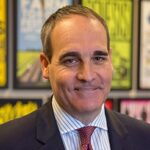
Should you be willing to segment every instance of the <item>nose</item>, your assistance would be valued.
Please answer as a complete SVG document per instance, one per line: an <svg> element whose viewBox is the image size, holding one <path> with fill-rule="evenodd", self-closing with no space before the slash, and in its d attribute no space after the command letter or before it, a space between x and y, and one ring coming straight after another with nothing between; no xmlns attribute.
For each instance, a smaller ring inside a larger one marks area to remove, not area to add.
<svg viewBox="0 0 150 150"><path fill-rule="evenodd" d="M78 80L80 80L86 82L93 81L95 78L96 73L95 73L94 69L91 64L87 64L89 63L85 64L82 64L79 68L77 75Z"/></svg>

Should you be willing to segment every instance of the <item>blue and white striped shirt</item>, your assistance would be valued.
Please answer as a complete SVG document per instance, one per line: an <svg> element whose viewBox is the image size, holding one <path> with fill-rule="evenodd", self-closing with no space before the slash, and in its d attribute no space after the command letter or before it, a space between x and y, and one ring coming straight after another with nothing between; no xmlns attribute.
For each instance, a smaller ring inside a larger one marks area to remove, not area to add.
<svg viewBox="0 0 150 150"><path fill-rule="evenodd" d="M65 148L65 150L80 150L80 138L78 133L76 129L86 126L78 120L74 118L62 109L58 104L54 97L53 97L52 101L52 105L54 112L55 117L58 125L59 130L61 134L62 138ZM105 113L104 109L104 105L103 105L100 113L95 119L95 120L88 125L93 126L97 127L96 128L93 133L91 137L91 142L93 149L94 150L110 150L110 145L108 135L108 130Z"/></svg>

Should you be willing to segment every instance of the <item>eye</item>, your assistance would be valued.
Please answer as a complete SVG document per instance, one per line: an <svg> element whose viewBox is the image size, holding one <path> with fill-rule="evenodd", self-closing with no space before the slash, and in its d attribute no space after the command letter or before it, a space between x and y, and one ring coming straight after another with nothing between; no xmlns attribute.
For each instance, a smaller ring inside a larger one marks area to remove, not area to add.
<svg viewBox="0 0 150 150"><path fill-rule="evenodd" d="M100 64L104 63L107 59L107 56L99 55L97 55L93 57L92 60L93 60L95 64Z"/></svg>
<svg viewBox="0 0 150 150"><path fill-rule="evenodd" d="M67 57L63 59L62 62L64 65L70 67L78 65L79 61L80 60L75 57Z"/></svg>

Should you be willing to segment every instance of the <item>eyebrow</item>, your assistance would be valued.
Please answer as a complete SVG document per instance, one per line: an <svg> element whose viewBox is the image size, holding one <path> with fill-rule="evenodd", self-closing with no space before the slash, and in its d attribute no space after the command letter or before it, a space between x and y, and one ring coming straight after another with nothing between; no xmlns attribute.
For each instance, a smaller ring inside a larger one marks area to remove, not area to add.
<svg viewBox="0 0 150 150"><path fill-rule="evenodd" d="M80 54L77 52L68 52L64 53L64 54L60 56L60 61L64 59L66 57L80 57Z"/></svg>
<svg viewBox="0 0 150 150"><path fill-rule="evenodd" d="M99 55L108 56L108 52L100 50L95 50L97 51L94 51L93 55Z"/></svg>

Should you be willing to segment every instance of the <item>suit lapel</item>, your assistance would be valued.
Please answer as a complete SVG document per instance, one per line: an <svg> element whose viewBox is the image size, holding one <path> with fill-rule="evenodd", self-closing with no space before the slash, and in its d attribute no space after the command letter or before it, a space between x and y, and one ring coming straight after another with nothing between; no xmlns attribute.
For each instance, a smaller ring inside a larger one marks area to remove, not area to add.
<svg viewBox="0 0 150 150"><path fill-rule="evenodd" d="M108 129L109 138L110 142L111 150L131 150L131 146L128 131L127 129L118 118L118 117L115 116L118 114L113 113L113 112L106 109L106 114Z"/></svg>
<svg viewBox="0 0 150 150"><path fill-rule="evenodd" d="M43 106L39 112L37 122L37 140L43 144L43 145L40 150L48 150L52 149L59 150L65 150L64 147L58 127L53 113L52 106L51 102L48 102L44 107Z"/></svg>

